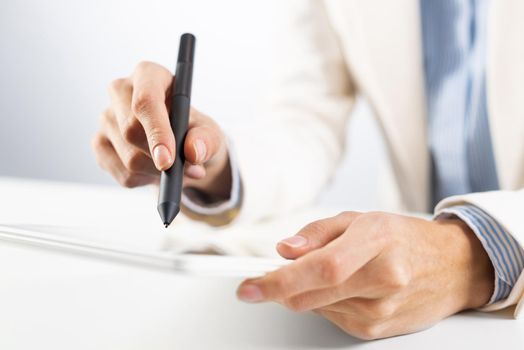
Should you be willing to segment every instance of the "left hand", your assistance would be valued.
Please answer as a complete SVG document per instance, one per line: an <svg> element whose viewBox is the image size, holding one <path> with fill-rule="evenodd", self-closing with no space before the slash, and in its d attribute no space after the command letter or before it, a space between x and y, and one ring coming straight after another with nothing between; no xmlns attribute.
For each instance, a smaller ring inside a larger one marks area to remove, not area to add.
<svg viewBox="0 0 524 350"><path fill-rule="evenodd" d="M369 213L344 212L334 217L314 222L302 229L298 234L279 243L277 249L282 256L296 261L260 278L243 281L238 290L239 299L250 302L275 301L295 311L313 310L330 320L351 335L364 339L374 339L414 332L428 327L448 316L465 309L479 307L487 303L493 291L494 272L490 260L476 236L462 220L452 218L433 221L410 217L377 212Z"/></svg>

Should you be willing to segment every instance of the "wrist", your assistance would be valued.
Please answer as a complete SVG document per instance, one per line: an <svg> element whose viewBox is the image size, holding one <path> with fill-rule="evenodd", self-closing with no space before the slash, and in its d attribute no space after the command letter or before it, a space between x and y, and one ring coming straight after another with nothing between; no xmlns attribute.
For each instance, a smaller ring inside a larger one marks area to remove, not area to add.
<svg viewBox="0 0 524 350"><path fill-rule="evenodd" d="M448 249L446 249L444 254L448 255L451 259L450 266L454 278L452 285L455 287L454 296L458 296L458 305L459 311L461 310L480 307L488 303L493 293L494 285L494 268L488 255L476 235L466 223L457 218L449 218L445 219L438 219L437 223L451 235L448 236Z"/></svg>

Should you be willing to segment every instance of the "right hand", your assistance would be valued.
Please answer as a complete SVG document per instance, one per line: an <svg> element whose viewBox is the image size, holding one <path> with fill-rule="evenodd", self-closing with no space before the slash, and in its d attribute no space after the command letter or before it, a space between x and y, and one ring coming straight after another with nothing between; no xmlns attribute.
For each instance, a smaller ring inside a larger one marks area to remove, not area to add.
<svg viewBox="0 0 524 350"><path fill-rule="evenodd" d="M170 168L176 154L176 142L169 122L168 107L173 75L165 68L152 62L141 62L136 68L131 77L114 80L109 87L111 106L105 110L101 116L100 129L93 140L93 146L99 165L108 172L124 187L135 187L148 184L159 184L160 171ZM186 164L184 174L184 186L195 188L214 197L229 198L231 186L231 177L228 154L224 134L212 119L192 108L191 109L188 130L184 145Z"/></svg>

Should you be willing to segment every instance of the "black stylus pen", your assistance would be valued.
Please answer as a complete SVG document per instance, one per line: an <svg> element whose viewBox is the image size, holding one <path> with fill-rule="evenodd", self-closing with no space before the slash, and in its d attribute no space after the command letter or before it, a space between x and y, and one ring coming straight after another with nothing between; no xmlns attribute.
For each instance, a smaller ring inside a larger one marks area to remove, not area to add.
<svg viewBox="0 0 524 350"><path fill-rule="evenodd" d="M176 151L175 160L172 167L161 173L158 203L157 209L166 228L169 226L180 210L180 206L182 190L182 184L185 160L184 153L184 142L188 127L193 67L196 38L191 34L186 33L181 36L174 85L171 91L171 108L169 114L170 124L176 140Z"/></svg>

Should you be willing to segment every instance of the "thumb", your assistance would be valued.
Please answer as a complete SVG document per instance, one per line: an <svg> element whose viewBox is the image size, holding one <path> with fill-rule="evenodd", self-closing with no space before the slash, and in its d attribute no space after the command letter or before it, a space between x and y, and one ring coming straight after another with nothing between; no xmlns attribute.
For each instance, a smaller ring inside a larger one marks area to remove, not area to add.
<svg viewBox="0 0 524 350"><path fill-rule="evenodd" d="M296 259L311 251L318 249L324 246L341 235L361 213L355 212L342 212L336 216L312 222L304 227L295 235L287 238L277 243L277 250L280 255L287 259Z"/></svg>

